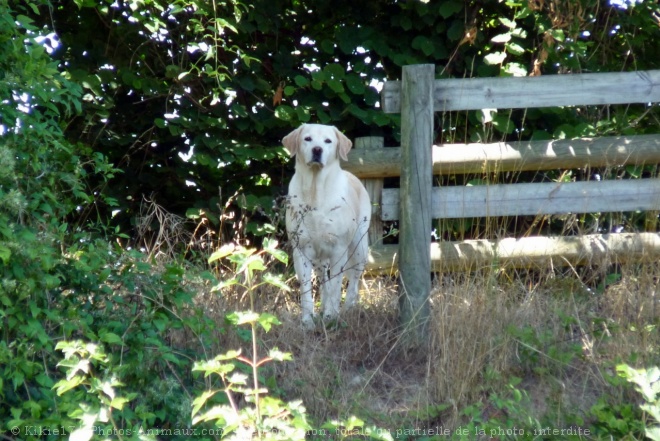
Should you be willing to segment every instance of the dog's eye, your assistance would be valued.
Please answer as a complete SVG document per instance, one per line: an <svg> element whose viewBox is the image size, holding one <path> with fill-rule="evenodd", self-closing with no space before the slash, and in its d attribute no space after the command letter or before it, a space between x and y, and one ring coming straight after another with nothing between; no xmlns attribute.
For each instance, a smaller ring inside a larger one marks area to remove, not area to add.
<svg viewBox="0 0 660 441"><path fill-rule="evenodd" d="M329 139L325 139L325 140L324 142L328 144L332 143L333 142Z"/></svg>
<svg viewBox="0 0 660 441"><path fill-rule="evenodd" d="M312 138L309 136L305 137L304 140L308 142L312 141Z"/></svg>

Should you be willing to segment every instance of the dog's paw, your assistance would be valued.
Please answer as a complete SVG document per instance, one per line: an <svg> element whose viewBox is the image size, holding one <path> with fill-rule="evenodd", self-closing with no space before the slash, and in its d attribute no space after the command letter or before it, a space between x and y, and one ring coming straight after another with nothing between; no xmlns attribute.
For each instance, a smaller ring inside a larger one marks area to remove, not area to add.
<svg viewBox="0 0 660 441"><path fill-rule="evenodd" d="M324 329L329 330L335 330L342 329L347 327L347 323L338 315L324 315L322 323Z"/></svg>
<svg viewBox="0 0 660 441"><path fill-rule="evenodd" d="M303 329L308 330L313 330L316 326L313 314L302 318L302 325Z"/></svg>

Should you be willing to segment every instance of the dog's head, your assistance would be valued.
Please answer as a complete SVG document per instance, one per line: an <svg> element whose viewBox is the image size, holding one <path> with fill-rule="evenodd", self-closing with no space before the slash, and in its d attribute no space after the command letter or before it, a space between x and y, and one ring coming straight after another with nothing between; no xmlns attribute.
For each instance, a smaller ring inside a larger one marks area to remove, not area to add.
<svg viewBox="0 0 660 441"><path fill-rule="evenodd" d="M298 160L311 167L322 168L330 162L338 158L348 160L347 155L352 146L352 142L335 127L326 125L314 124L304 124L283 138L282 143L289 152L292 157L298 154Z"/></svg>

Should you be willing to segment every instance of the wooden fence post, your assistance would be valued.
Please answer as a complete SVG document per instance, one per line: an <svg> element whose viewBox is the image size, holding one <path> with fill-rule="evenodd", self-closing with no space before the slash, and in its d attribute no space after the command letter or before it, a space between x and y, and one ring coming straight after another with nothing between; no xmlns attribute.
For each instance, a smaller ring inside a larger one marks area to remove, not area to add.
<svg viewBox="0 0 660 441"><path fill-rule="evenodd" d="M369 229L369 245L373 246L381 243L383 236L383 224L381 216L382 196L382 192L384 184L384 179L380 178L370 178L366 179L361 179L369 195L372 206L371 222ZM384 148L384 137L360 137L355 139L355 150L376 149L380 149Z"/></svg>
<svg viewBox="0 0 660 441"><path fill-rule="evenodd" d="M431 264L430 253L432 220L431 215L433 125L434 117L434 94L435 66L431 64L403 66L401 89L401 134L402 160L400 186L399 261L399 293L400 319L407 336L407 342L413 346L423 344L427 339L427 325L430 311L429 298L431 287Z"/></svg>

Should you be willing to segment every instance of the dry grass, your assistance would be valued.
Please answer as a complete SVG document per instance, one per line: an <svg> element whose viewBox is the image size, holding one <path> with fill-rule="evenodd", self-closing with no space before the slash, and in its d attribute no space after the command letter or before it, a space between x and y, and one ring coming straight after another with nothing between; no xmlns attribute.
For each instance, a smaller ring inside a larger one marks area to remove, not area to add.
<svg viewBox="0 0 660 441"><path fill-rule="evenodd" d="M522 378L521 387L527 390L532 406L528 411L536 418L552 418L561 424L564 413L585 416L598 397L605 395L623 397L624 393L610 385L605 377L612 374L616 363L623 361L639 365L660 364L660 334L651 327L658 324L660 313L657 290L660 267L654 265L621 267L621 280L601 291L582 282L593 279L570 269L554 272L524 271L447 274L439 279L432 294L432 322L428 349L408 351L400 342L395 281L386 278L370 280L363 291L360 307L345 317L337 328L305 332L301 328L296 295L267 290L259 293L259 309L277 314L283 324L261 334L263 351L275 347L293 354L293 362L271 364L264 372L276 381L278 392L290 400L302 398L313 421L324 421L356 415L384 428L454 426L461 422L460 411L470 404L482 402L487 414L489 394L504 390L511 376ZM209 294L199 300L221 320L226 312L248 307L238 292L224 297ZM234 334L223 335L217 352L240 347L249 353L249 346ZM436 411L441 403L449 406L441 412Z"/></svg>

